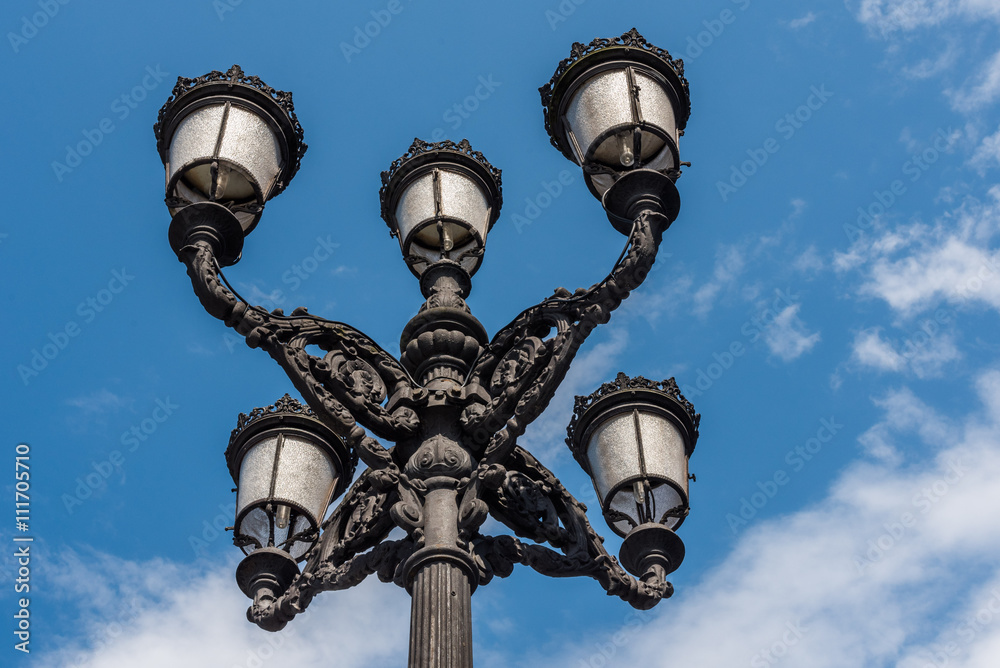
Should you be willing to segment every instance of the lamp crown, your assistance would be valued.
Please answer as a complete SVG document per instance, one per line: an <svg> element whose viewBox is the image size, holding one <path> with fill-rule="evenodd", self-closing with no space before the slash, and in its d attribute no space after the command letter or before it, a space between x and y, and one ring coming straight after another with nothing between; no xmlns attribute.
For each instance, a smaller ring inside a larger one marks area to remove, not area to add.
<svg viewBox="0 0 1000 668"><path fill-rule="evenodd" d="M286 393L273 404L266 407L256 407L248 415L241 412L238 417L237 426L231 432L230 444L232 444L247 427L260 420L285 414L303 415L316 418L311 409Z"/></svg>
<svg viewBox="0 0 1000 668"><path fill-rule="evenodd" d="M673 377L662 381L651 381L641 376L631 377L620 371L614 381L604 383L594 392L586 396L576 396L573 415L567 430L567 444L580 464L589 472L585 449L586 445L578 442L586 427L585 415L599 402L613 403L615 397L626 398L641 392L649 398L658 396L670 402L681 410L681 419L686 418L690 433L692 450L697 441L701 415L696 412L692 403L684 397Z"/></svg>
<svg viewBox="0 0 1000 668"><path fill-rule="evenodd" d="M232 430L225 457L234 480L238 480L237 457L244 442L254 434L274 423L287 423L291 426L308 423L310 429L320 431L331 443L344 442L341 438L323 424L311 409L286 393L272 405L254 408L249 414L239 413L237 426ZM345 459L352 472L356 466L358 457L356 452L352 451Z"/></svg>

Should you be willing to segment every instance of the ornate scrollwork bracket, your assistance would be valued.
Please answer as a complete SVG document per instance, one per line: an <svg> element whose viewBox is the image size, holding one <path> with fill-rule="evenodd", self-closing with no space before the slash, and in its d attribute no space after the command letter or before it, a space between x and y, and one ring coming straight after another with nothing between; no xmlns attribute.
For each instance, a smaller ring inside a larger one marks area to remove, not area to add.
<svg viewBox="0 0 1000 668"><path fill-rule="evenodd" d="M377 436L393 440L409 437L416 433L420 423L415 410L405 405L397 405L391 413L383 404L387 396L406 397L420 394L420 390L411 380L399 362L359 331L347 325L310 316L304 308L296 309L287 317L278 309L271 312L251 305L237 296L225 282L210 243L199 241L179 249L179 259L186 265L195 291L206 310L245 337L249 346L262 348L283 368L294 385L322 422L345 440L373 470L396 467L386 450L366 434L365 427ZM326 353L322 359L307 353L306 346L316 345Z"/></svg>
<svg viewBox="0 0 1000 668"><path fill-rule="evenodd" d="M489 582L495 576L506 577L511 574L515 563L522 563L547 576L558 577L588 576L597 580L609 595L617 596L639 609L648 609L673 593L673 586L665 580L665 573L655 573L639 581L630 576L604 548L603 541L590 524L586 515L586 507L572 496L552 473L525 450L515 446L501 483L483 494L492 515L512 530L518 537L528 539L536 544L526 543L511 536L477 536L473 541L482 584ZM537 543L547 543L560 551L556 551Z"/></svg>

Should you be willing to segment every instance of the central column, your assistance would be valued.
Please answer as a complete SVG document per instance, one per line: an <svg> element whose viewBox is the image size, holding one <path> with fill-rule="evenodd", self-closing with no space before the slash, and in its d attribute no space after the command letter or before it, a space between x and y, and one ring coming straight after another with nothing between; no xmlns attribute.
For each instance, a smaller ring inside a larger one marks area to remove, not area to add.
<svg viewBox="0 0 1000 668"><path fill-rule="evenodd" d="M411 557L407 565L412 578L411 593L412 597L409 664L410 668L472 668L472 637L470 569L469 557L457 548L457 498L452 479L452 484L428 491L425 503L425 546ZM442 479L431 479L436 483L445 483Z"/></svg>
<svg viewBox="0 0 1000 668"><path fill-rule="evenodd" d="M409 658L409 668L473 668L471 596L478 583L478 570L459 531L460 501L474 467L473 456L463 444L459 420L463 407L463 382L487 340L486 331L464 303L472 284L468 273L454 261L443 260L429 267L421 276L421 290L427 301L405 328L401 337L401 362L426 391L421 410L422 433L411 443L399 443L400 452L408 454L400 482L401 502L393 513L397 523L412 533L419 547L404 564L406 586L412 597Z"/></svg>

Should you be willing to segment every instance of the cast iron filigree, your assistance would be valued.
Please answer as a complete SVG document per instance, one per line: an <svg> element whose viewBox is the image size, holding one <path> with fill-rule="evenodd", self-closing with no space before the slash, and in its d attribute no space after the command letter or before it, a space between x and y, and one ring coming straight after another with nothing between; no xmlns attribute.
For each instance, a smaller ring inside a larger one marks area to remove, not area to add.
<svg viewBox="0 0 1000 668"><path fill-rule="evenodd" d="M253 602L247 618L274 631L303 610L318 592L353 587L370 574L409 587L408 563L426 547L424 543L424 507L431 492L445 488L458 499L456 557L467 560L474 585L510 575L515 562L556 577L586 576L597 580L606 591L641 609L649 608L673 591L666 578L633 579L603 547L603 541L587 520L585 506L571 496L551 472L515 443L519 435L546 408L582 342L647 277L669 218L649 210L637 216L625 252L608 277L591 287L570 292L561 288L499 331L471 364L462 387L447 393L429 390L411 379L402 365L363 334L346 325L316 318L299 307L288 316L249 305L228 288L208 242L195 242L178 253L206 310L246 337L249 346L265 349L284 369L318 419L344 439L369 466L324 524L321 537L306 557L305 568L281 597ZM421 442L419 410L435 402L439 405L456 405L466 446L444 437ZM518 536L484 536L478 529L490 514ZM424 443L404 456L399 445L387 451L364 430L398 443ZM436 310L455 311L455 304L437 305L434 290L421 313L430 318ZM407 537L398 541L385 540L396 525L407 531ZM317 345L326 353L321 359L305 351L307 346ZM258 412L240 419L244 429Z"/></svg>
<svg viewBox="0 0 1000 668"><path fill-rule="evenodd" d="M209 240L195 240L177 249L205 310L245 337L249 347L263 349L282 367L317 419L339 436L368 466L327 520L302 569L282 594L260 594L248 610L248 619L265 629L278 630L304 609L318 592L352 587L371 574L411 590L420 586L420 577L441 562L465 575L472 590L496 577L507 577L518 562L552 577L592 577L609 593L641 609L649 608L673 592L664 572L652 570L635 580L606 549L585 515L586 509L551 473L516 441L548 405L582 343L647 277L671 217L647 208L636 216L622 255L605 280L573 292L562 288L518 316L488 341L464 301L465 289L452 264L433 270L421 284L427 301L408 326L403 364L353 327L313 316L301 307L287 315L250 305L229 288ZM486 536L479 529L491 514L515 535ZM242 416L237 429L243 429L275 407ZM406 537L389 541L389 532L399 526ZM396 444L387 450L371 434ZM322 350L321 357L307 352L310 345Z"/></svg>

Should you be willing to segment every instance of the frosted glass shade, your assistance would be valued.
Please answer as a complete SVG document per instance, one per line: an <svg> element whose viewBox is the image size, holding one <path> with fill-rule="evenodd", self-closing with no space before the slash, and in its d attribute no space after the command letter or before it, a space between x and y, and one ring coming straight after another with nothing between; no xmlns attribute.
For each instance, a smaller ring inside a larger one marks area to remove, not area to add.
<svg viewBox="0 0 1000 668"><path fill-rule="evenodd" d="M340 476L332 458L322 447L307 436L287 431L266 433L248 447L240 465L238 487L236 536L247 542L242 547L246 554L261 547L275 547L288 553L297 560L304 556L317 538L315 532L324 515Z"/></svg>
<svg viewBox="0 0 1000 668"><path fill-rule="evenodd" d="M394 236L398 237L403 256L411 271L419 277L433 264L446 260L459 264L470 276L475 273L481 263L488 232L497 219L502 205L500 171L492 166L481 153L472 149L468 141L429 143L416 139L404 156L393 162L389 170L382 173L383 186L380 192L382 216Z"/></svg>
<svg viewBox="0 0 1000 668"><path fill-rule="evenodd" d="M576 459L591 477L609 527L623 537L642 525L657 524L672 530L680 526L689 511L688 480L688 461L697 442L700 417L680 392L674 379L656 382L619 373L613 382L603 384L597 391L586 397L577 397L573 418L568 428L567 442Z"/></svg>
<svg viewBox="0 0 1000 668"><path fill-rule="evenodd" d="M303 132L295 114L291 93L274 89L256 77L246 75L238 65L233 65L227 72L213 71L196 78L179 77L170 97L160 110L154 129L158 150L166 172L166 203L175 221L180 210L192 204L211 202L225 207L235 216L244 237L255 227L267 201L283 191L297 171L307 147L303 140Z"/></svg>
<svg viewBox="0 0 1000 668"><path fill-rule="evenodd" d="M398 236L404 255L414 254L427 259L426 266L442 259L455 259L471 274L480 258L476 252L484 246L490 223L491 210L486 193L470 175L457 171L435 168L419 174L405 186L394 211L399 230Z"/></svg>
<svg viewBox="0 0 1000 668"><path fill-rule="evenodd" d="M601 194L615 181L611 173L640 168L662 171L678 168L677 148L679 135L673 103L665 81L651 70L633 66L622 66L598 71L583 80L572 93L564 113L564 121L571 149L578 163L593 168L592 182Z"/></svg>
<svg viewBox="0 0 1000 668"><path fill-rule="evenodd" d="M222 203L234 212L245 232L249 232L255 224L280 171L284 160L278 137L264 118L253 112L227 101L198 108L187 115L178 123L169 147L169 160L165 166L167 170L167 196L177 205L169 207L172 214L188 203L210 201Z"/></svg>
<svg viewBox="0 0 1000 668"><path fill-rule="evenodd" d="M296 561L301 560L318 539L318 529L331 502L345 490L353 475L357 458L340 438L315 417L308 408L286 394L272 406L256 409L248 415L241 415L226 452L226 460L237 489L237 504L234 541L247 555L262 548L275 548L288 554Z"/></svg>
<svg viewBox="0 0 1000 668"><path fill-rule="evenodd" d="M565 156L583 167L585 179L592 193L600 200L614 183L628 172L641 169L656 171L674 180L679 176L679 140L690 114L689 85L684 76L683 61L673 59L667 51L648 42L634 28L618 37L596 39L586 45L575 43L569 57L560 62L551 80L540 89L546 128L552 142Z"/></svg>
<svg viewBox="0 0 1000 668"><path fill-rule="evenodd" d="M612 415L593 427L588 440L587 449L594 484L612 529L623 536L633 527L648 522L660 523L672 529L683 521L683 512L688 504L688 465L684 438L677 426L666 417L646 410L633 409Z"/></svg>

